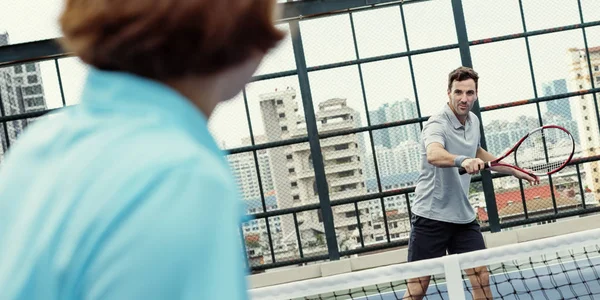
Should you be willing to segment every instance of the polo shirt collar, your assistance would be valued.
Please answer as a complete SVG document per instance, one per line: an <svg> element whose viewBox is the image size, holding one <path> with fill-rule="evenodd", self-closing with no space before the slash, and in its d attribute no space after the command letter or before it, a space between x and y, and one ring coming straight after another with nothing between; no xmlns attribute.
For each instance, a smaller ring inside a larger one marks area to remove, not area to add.
<svg viewBox="0 0 600 300"><path fill-rule="evenodd" d="M445 103L447 104L444 107L444 113L449 120L450 120L454 128L457 129L464 127L450 107L449 103ZM467 124L471 125L471 120L470 116L467 116L465 125Z"/></svg>

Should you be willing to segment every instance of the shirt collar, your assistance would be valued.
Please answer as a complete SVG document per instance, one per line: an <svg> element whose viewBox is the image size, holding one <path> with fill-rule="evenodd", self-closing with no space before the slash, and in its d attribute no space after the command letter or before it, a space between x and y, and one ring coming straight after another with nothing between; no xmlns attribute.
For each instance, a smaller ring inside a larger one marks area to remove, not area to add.
<svg viewBox="0 0 600 300"><path fill-rule="evenodd" d="M454 128L457 129L463 127L467 124L471 125L471 120L470 115L467 116L465 125L462 125L460 121L458 119L455 114L450 107L449 103L445 103L447 104L444 107L444 113L446 116L451 122Z"/></svg>
<svg viewBox="0 0 600 300"><path fill-rule="evenodd" d="M203 113L186 98L170 87L160 82L125 72L104 71L91 67L88 76L83 92L81 105L88 109L128 114L132 117L149 112L160 117L164 121L179 127L187 132L201 144L207 147L212 153L223 156L223 152L218 146L208 129L207 119Z"/></svg>

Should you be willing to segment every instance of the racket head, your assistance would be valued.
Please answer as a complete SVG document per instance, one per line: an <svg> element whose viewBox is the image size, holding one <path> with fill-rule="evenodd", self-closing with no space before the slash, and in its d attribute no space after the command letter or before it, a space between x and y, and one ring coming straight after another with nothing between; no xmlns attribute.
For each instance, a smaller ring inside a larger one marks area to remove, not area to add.
<svg viewBox="0 0 600 300"><path fill-rule="evenodd" d="M514 165L520 170L538 176L553 174L563 169L570 161L574 155L575 147L575 142L573 137L569 131L563 127L556 125L547 125L535 129L528 133L526 137L522 139L513 152L514 156Z"/></svg>

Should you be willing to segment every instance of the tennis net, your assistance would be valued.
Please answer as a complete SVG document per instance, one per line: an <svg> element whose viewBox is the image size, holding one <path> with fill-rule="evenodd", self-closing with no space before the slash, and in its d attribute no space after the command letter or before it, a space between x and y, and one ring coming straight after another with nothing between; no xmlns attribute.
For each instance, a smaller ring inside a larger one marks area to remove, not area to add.
<svg viewBox="0 0 600 300"><path fill-rule="evenodd" d="M402 299L407 290L408 279L430 276L430 283L423 299L475 299L475 295L481 296L485 292L491 292L491 297L486 293L483 299L591 299L600 298L600 229L594 229L561 236L514 244L463 254L446 256L441 258L386 266L359 271L253 289L249 291L253 300L266 299ZM474 268L486 270L489 274L489 283L473 272Z"/></svg>

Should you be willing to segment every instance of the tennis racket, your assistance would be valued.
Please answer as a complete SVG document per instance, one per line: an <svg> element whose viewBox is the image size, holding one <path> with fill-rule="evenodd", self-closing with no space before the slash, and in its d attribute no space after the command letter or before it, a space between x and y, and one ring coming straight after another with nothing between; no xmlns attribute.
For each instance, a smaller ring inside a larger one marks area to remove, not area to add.
<svg viewBox="0 0 600 300"><path fill-rule="evenodd" d="M531 175L539 176L548 175L558 172L566 166L572 158L575 150L575 143L573 137L570 132L561 126L553 125L547 125L534 129L521 138L513 147L500 157L494 160L485 163L486 169L496 166L501 166L510 167ZM459 170L460 175L467 173L465 169L461 167ZM508 161L511 154L513 155L512 161Z"/></svg>

